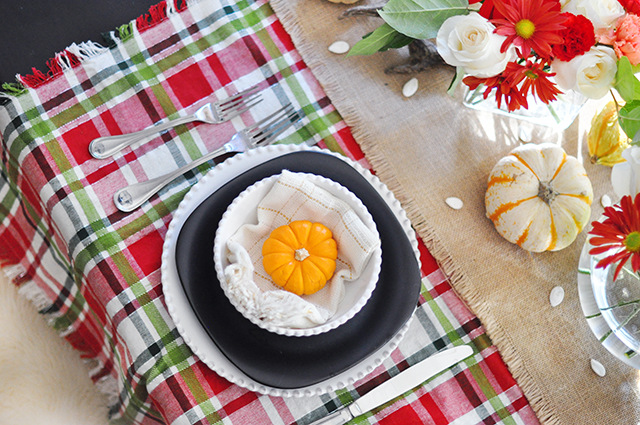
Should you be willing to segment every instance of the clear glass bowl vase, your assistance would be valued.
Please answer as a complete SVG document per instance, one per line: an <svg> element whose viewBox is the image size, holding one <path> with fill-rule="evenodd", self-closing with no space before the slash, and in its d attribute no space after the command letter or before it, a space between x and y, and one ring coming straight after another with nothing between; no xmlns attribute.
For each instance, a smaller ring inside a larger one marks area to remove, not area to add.
<svg viewBox="0 0 640 425"><path fill-rule="evenodd" d="M542 102L533 95L529 95L527 99L528 105L528 109L522 108L510 113L504 101L499 109L494 92L490 93L486 100L483 96L486 87L482 85L474 90L463 84L464 91L463 98L463 104L468 107L477 110L485 111L500 115L506 116L536 124L554 128L559 130L563 130L569 127L578 115L581 109L587 100L584 96L574 91L569 91L566 93L559 95L557 100L547 105Z"/></svg>
<svg viewBox="0 0 640 425"><path fill-rule="evenodd" d="M613 277L616 264L605 268L596 268L596 264L602 258L599 256L592 256L590 269L591 282L596 303L603 317L615 335L627 346L636 353L640 353L640 276L632 270L629 263L625 264L614 282Z"/></svg>

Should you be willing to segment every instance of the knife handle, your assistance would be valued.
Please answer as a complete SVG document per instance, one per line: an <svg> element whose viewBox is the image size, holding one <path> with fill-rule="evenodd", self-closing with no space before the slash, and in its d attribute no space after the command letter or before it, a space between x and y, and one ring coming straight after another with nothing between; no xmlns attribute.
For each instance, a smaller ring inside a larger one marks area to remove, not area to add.
<svg viewBox="0 0 640 425"><path fill-rule="evenodd" d="M311 425L341 425L349 421L355 417L351 413L348 408L342 408L310 424Z"/></svg>

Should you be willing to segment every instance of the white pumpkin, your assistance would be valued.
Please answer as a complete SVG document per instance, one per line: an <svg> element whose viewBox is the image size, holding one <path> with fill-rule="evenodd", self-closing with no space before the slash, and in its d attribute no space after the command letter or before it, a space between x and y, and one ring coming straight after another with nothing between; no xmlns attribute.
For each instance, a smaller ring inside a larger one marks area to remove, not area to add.
<svg viewBox="0 0 640 425"><path fill-rule="evenodd" d="M526 250L536 252L561 250L571 244L590 219L590 208L593 198L592 186L584 168L576 158L568 155L561 147L550 143L526 144L516 148L494 166L488 180L488 187L485 197L486 215L493 223L499 234L509 241L518 245Z"/></svg>

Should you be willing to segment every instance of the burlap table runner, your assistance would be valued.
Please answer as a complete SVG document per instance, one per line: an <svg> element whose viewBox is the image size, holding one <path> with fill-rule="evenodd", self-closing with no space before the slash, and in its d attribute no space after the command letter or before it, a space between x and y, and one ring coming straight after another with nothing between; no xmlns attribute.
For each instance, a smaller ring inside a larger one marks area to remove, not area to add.
<svg viewBox="0 0 640 425"><path fill-rule="evenodd" d="M381 21L365 17L337 18L349 6L332 4L324 0L272 0L272 5L307 62L348 124L379 176L400 199L418 233L452 281L455 288L481 320L542 422L550 424L637 424L640 420L640 396L638 372L611 356L591 332L580 308L576 273L579 255L586 238L584 231L570 248L554 253L531 254L502 239L485 216L484 196L488 174L498 160L518 144L518 121L464 108L459 98L448 97L446 90L453 74L448 67L438 67L418 75L420 90L408 100L401 95L402 86L411 77L386 75L383 69L403 60L407 52L391 51L368 57L343 57L328 52L327 47L336 40L345 40L353 45L363 35L377 27ZM587 104L576 122L562 134L542 127L533 128L533 142L549 141L560 143L569 154L584 159L588 157L585 136L596 106ZM585 167L594 186L595 199L591 219L597 218L603 211L598 201L605 192L612 196L609 180L610 169L585 162ZM562 285L566 293L564 302L556 308L550 307L549 294L555 285ZM590 358L600 360L608 371L603 379L590 369ZM450 195L464 200L464 208L455 212L443 202Z"/></svg>

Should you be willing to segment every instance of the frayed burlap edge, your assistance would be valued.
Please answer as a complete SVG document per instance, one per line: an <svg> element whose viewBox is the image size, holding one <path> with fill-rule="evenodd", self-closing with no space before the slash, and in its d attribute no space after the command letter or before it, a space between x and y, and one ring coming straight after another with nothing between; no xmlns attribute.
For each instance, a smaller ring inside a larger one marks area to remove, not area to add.
<svg viewBox="0 0 640 425"><path fill-rule="evenodd" d="M352 133L380 180L386 184L403 206L413 226L443 271L448 277L454 289L467 304L472 312L477 315L527 399L541 422L550 425L562 425L551 404L527 370L523 360L518 354L513 343L498 321L494 317L490 308L484 303L468 277L453 261L449 253L440 242L436 232L422 215L418 207L396 179L394 171L389 166L383 154L376 151L376 142L368 132L365 124L356 108L344 94L326 63L320 59L313 46L306 40L299 22L295 14L290 8L290 0L271 0L270 4L287 32L289 33L298 51L317 79L346 123L351 129Z"/></svg>

